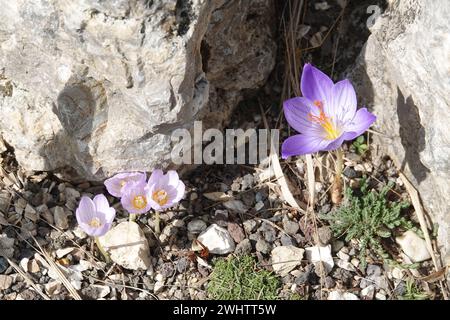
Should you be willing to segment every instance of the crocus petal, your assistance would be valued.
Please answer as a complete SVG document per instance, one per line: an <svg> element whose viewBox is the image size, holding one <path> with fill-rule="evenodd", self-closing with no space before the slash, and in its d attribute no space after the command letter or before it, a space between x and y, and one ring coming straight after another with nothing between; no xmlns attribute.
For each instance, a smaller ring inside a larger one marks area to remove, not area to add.
<svg viewBox="0 0 450 320"><path fill-rule="evenodd" d="M176 171L172 170L170 170L166 173L168 180L168 185L170 185L176 187L178 184L180 180L179 181L179 177Z"/></svg>
<svg viewBox="0 0 450 320"><path fill-rule="evenodd" d="M302 97L297 97L284 101L283 106L284 114L289 125L293 128L298 132L307 135L320 135L323 130L321 129L320 125L309 120L310 106L314 104L306 98Z"/></svg>
<svg viewBox="0 0 450 320"><path fill-rule="evenodd" d="M290 137L283 142L282 147L282 158L285 159L290 156L309 154L317 152L321 150L329 144L326 140L319 136L308 136L301 134L295 135Z"/></svg>
<svg viewBox="0 0 450 320"><path fill-rule="evenodd" d="M307 98L312 101L319 100L325 104L329 101L329 97L331 93L333 86L333 82L328 76L318 69L314 67L310 64L305 64L302 74L301 79L301 89L303 96Z"/></svg>
<svg viewBox="0 0 450 320"><path fill-rule="evenodd" d="M87 196L83 196L80 201L80 203L77 209L76 210L76 217L77 221L79 224L91 221L95 214L96 210L94 202L88 197Z"/></svg>
<svg viewBox="0 0 450 320"><path fill-rule="evenodd" d="M174 200L176 202L178 202L183 198L185 190L185 184L181 181L179 181L179 183L176 189L177 191L176 196Z"/></svg>
<svg viewBox="0 0 450 320"><path fill-rule="evenodd" d="M362 108L357 111L355 116L351 122L345 126L344 130L348 133L346 136L346 140L351 140L357 137L366 131L373 123L376 119L376 116L368 111L366 108Z"/></svg>
<svg viewBox="0 0 450 320"><path fill-rule="evenodd" d="M350 81L346 79L338 82L333 86L332 93L330 97L330 102L324 105L324 110L327 115L335 119L340 122L345 123L351 120L355 115L356 110L357 106L357 100L355 91Z"/></svg>
<svg viewBox="0 0 450 320"><path fill-rule="evenodd" d="M104 183L105 186L108 192L112 195L116 197L121 197L122 193L121 191L122 187L120 184L120 181L118 181L117 177L111 177L113 178L106 179Z"/></svg>
<svg viewBox="0 0 450 320"><path fill-rule="evenodd" d="M324 147L323 151L332 151L337 149L341 146L345 139L346 135L344 133L337 138L333 140L329 140L329 144L325 147Z"/></svg>
<svg viewBox="0 0 450 320"><path fill-rule="evenodd" d="M153 171L148 181L148 185L156 185L162 179L164 175L162 170L158 169L157 169Z"/></svg>
<svg viewBox="0 0 450 320"><path fill-rule="evenodd" d="M107 212L110 208L107 198L102 194L97 194L93 199L94 205L95 203L96 211Z"/></svg>

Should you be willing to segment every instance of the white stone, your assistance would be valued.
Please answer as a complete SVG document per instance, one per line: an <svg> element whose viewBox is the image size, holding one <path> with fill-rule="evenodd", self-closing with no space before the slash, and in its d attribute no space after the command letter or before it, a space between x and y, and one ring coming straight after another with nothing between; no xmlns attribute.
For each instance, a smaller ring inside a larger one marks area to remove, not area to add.
<svg viewBox="0 0 450 320"><path fill-rule="evenodd" d="M376 293L375 295L375 299L378 300L386 300L386 296L385 295L380 293Z"/></svg>
<svg viewBox="0 0 450 320"><path fill-rule="evenodd" d="M375 287L374 285L370 285L361 290L361 296L371 300L372 299L373 299L375 292Z"/></svg>
<svg viewBox="0 0 450 320"><path fill-rule="evenodd" d="M350 260L350 256L346 253L343 252L343 250L341 250L337 253L337 257L338 257L342 260L348 262Z"/></svg>
<svg viewBox="0 0 450 320"><path fill-rule="evenodd" d="M396 279L401 280L404 278L405 271L399 268L393 268L392 273L392 277Z"/></svg>
<svg viewBox="0 0 450 320"><path fill-rule="evenodd" d="M350 262L339 259L336 259L336 265L341 268L352 272L356 271L355 266L352 264Z"/></svg>
<svg viewBox="0 0 450 320"><path fill-rule="evenodd" d="M207 227L206 223L202 220L200 219L197 219L190 221L187 226L188 232L192 233L193 234L197 234L203 232Z"/></svg>
<svg viewBox="0 0 450 320"><path fill-rule="evenodd" d="M321 246L323 247L318 246L310 247L305 248L306 252L306 257L308 261L315 264L321 261L324 265L327 273L331 271L334 266L334 261L331 254L331 245L326 245L328 246Z"/></svg>
<svg viewBox="0 0 450 320"><path fill-rule="evenodd" d="M58 259L62 258L68 254L75 250L75 247L66 247L68 248L57 249L56 252L56 256Z"/></svg>
<svg viewBox="0 0 450 320"><path fill-rule="evenodd" d="M61 283L57 281L53 281L46 283L44 286L46 292L50 295L54 295L59 293L61 287Z"/></svg>
<svg viewBox="0 0 450 320"><path fill-rule="evenodd" d="M207 247L210 253L217 254L227 254L234 251L235 247L235 244L231 236L227 230L221 227L216 224L211 224L204 232L199 235L198 239L203 245ZM196 250L200 249L198 245L193 242L193 249Z"/></svg>
<svg viewBox="0 0 450 320"><path fill-rule="evenodd" d="M272 266L275 272L276 273L282 276L286 275L297 266L300 265L304 254L305 249L301 249L294 246L278 246L273 249L271 253Z"/></svg>
<svg viewBox="0 0 450 320"><path fill-rule="evenodd" d="M155 282L153 291L154 291L155 294L157 294L161 292L163 290L164 286L164 281L159 281Z"/></svg>
<svg viewBox="0 0 450 320"><path fill-rule="evenodd" d="M79 226L78 224L73 231L72 231L75 236L80 239L83 239L87 237L87 235Z"/></svg>
<svg viewBox="0 0 450 320"><path fill-rule="evenodd" d="M359 299L355 294L347 292L343 292L335 290L336 291L330 291L328 295L328 300L359 300Z"/></svg>
<svg viewBox="0 0 450 320"><path fill-rule="evenodd" d="M412 262L421 262L430 259L431 257L427 249L425 240L419 237L415 232L409 230L400 236L396 237L396 241L400 246L403 252L410 258Z"/></svg>
<svg viewBox="0 0 450 320"><path fill-rule="evenodd" d="M105 297L111 292L111 288L109 286L101 285L92 285L93 288L96 289L97 293L97 299L101 299Z"/></svg>
<svg viewBox="0 0 450 320"><path fill-rule="evenodd" d="M150 260L150 251L147 239L137 223L128 221L124 221L113 228L103 236L99 238L101 244L109 254L111 259L118 264L125 268L134 270L141 269L147 270L151 265Z"/></svg>
<svg viewBox="0 0 450 320"><path fill-rule="evenodd" d="M25 272L28 272L28 265L30 260L27 258L23 258L22 260L21 258L20 265Z"/></svg>

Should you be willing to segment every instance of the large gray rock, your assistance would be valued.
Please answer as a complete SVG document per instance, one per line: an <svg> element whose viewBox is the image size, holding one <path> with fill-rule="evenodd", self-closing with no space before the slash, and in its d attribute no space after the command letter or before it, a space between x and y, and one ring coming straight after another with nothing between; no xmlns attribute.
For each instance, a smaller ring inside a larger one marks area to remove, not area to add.
<svg viewBox="0 0 450 320"><path fill-rule="evenodd" d="M274 65L276 47L274 41L273 5L271 0L244 1L204 0L181 1L89 0L71 2L59 0L25 1L0 0L0 136L13 147L20 165L29 170L49 170L62 169L67 173L76 172L83 178L100 180L122 170L150 170L157 165L165 167L169 165L172 146L170 135L175 128L191 128L194 121L204 119L218 127L225 122L232 109L242 98L244 89L255 89L264 83Z"/></svg>
<svg viewBox="0 0 450 320"><path fill-rule="evenodd" d="M448 126L450 107L450 27L447 20L450 15L450 2L443 0L430 1L420 0L406 0L392 2L387 12L379 18L371 30L371 34L350 76L357 85L358 94L378 117L374 128L383 134L372 136L391 157L414 184L420 193L425 207L439 225L439 242L443 247L443 252L450 252L450 203L447 198L450 193L450 133Z"/></svg>

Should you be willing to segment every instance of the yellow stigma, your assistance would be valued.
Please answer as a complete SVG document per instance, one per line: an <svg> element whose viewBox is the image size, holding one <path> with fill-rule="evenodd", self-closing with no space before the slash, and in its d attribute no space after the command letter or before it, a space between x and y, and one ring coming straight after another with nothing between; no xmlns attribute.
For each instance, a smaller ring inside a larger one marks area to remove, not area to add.
<svg viewBox="0 0 450 320"><path fill-rule="evenodd" d="M97 228L101 227L102 224L101 223L99 218L95 217L88 223L90 227Z"/></svg>
<svg viewBox="0 0 450 320"><path fill-rule="evenodd" d="M323 110L323 102L318 100L316 100L312 103L318 108L319 108L319 116L315 116L310 112L308 115L309 120L316 123L320 124L325 131L326 132L326 136L325 138L329 140L333 140L339 137L340 133L335 126L331 121L331 118L326 116Z"/></svg>
<svg viewBox="0 0 450 320"><path fill-rule="evenodd" d="M137 196L135 196L132 201L132 204L134 208L139 210L145 208L147 205L147 200L145 196L139 195Z"/></svg>
<svg viewBox="0 0 450 320"><path fill-rule="evenodd" d="M156 202L161 206L165 205L167 203L168 199L168 195L166 191L161 189L156 191L155 191L152 196L152 199Z"/></svg>

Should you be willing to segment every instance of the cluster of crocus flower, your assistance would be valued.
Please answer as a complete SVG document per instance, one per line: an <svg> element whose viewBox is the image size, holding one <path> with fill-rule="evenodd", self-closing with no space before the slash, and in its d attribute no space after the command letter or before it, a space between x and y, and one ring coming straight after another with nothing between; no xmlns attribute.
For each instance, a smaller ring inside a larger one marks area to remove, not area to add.
<svg viewBox="0 0 450 320"><path fill-rule="evenodd" d="M136 214L142 214L154 209L156 214L155 232L159 234L159 212L175 205L184 197L185 185L180 179L176 171L170 170L165 174L160 170L154 170L147 182L147 177L145 173L138 172L120 173L104 181L104 183L108 192L114 196L120 198L122 206L130 213L130 220L134 219ZM98 247L107 258L107 256L98 241L98 237L102 236L108 232L115 217L116 212L114 208L110 207L107 198L102 194L94 196L93 200L86 196L82 196L79 206L76 210L76 215L77 221L81 229L91 236L95 237Z"/></svg>

